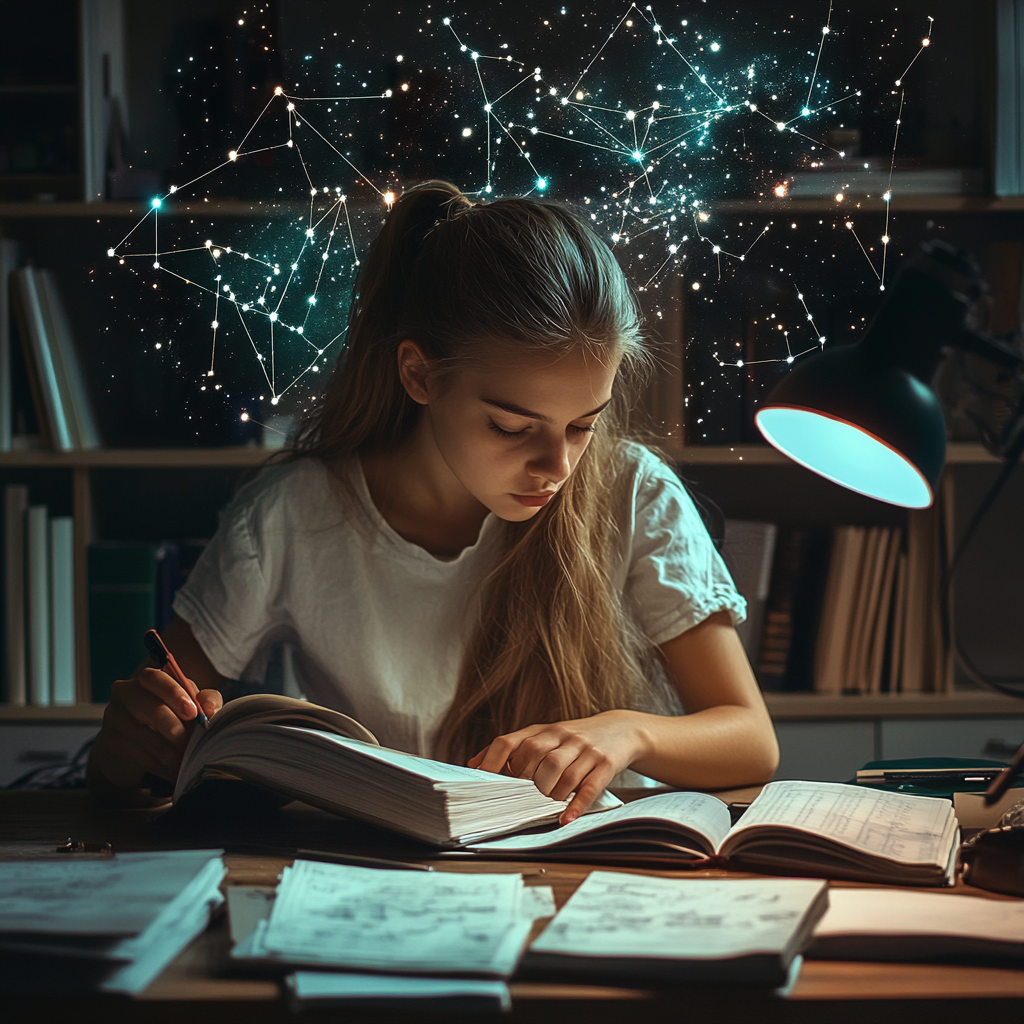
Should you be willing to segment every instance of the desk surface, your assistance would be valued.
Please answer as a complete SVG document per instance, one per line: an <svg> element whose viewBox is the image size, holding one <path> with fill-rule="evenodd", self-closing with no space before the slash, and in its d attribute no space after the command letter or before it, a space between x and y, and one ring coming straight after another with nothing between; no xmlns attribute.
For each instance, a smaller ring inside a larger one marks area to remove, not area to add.
<svg viewBox="0 0 1024 1024"><path fill-rule="evenodd" d="M606 1020L680 1021L680 1014L712 1024L730 1020L758 1022L828 1020L828 1024L898 1019L903 1024L967 1020L978 1015L989 1021L1024 1021L1024 972L983 967L807 961L788 999L743 991L741 986L710 990L695 986L659 993L623 988L512 982L513 1020L597 1023ZM226 847L227 885L273 885L289 858L260 851L256 844L333 850L412 859L428 857L430 852L413 841L296 804L277 812L216 818L216 826L149 811L120 811L97 807L84 792L0 792L0 859L55 856L55 846L69 837L92 844L110 842L116 851L185 847ZM248 1024L292 1019L276 981L225 977L223 971L229 943L223 916L158 978L136 1002L100 998L63 1001L36 998L5 1003L18 1019L81 1021L101 1018L108 1024L123 1020L172 1021L176 1024L243 1020ZM591 869L583 865L519 862L464 863L435 861L435 869L459 871L522 871L527 884L551 884L560 907ZM689 871L650 871L663 876L727 876L736 873L719 870ZM1000 898L961 884L944 891ZM302 1020L319 1021L321 1011L304 1012ZM346 1014L346 1019L374 1019L374 1014ZM337 1019L337 1010L322 1012L323 1019Z"/></svg>

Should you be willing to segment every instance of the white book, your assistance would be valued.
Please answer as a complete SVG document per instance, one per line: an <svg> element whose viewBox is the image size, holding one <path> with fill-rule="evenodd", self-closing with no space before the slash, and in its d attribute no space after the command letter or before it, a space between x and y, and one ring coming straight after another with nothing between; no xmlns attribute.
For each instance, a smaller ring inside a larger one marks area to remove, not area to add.
<svg viewBox="0 0 1024 1024"><path fill-rule="evenodd" d="M72 705L76 703L75 669L74 549L74 527L72 518L63 516L50 519L50 614L52 703L56 705Z"/></svg>
<svg viewBox="0 0 1024 1024"><path fill-rule="evenodd" d="M28 691L31 705L39 707L49 706L52 702L49 576L49 536L47 507L42 505L29 506L26 515L26 584Z"/></svg>
<svg viewBox="0 0 1024 1024"><path fill-rule="evenodd" d="M25 604L26 592L25 561L25 518L28 505L28 488L23 485L8 485L5 489L4 532L5 595L4 646L4 701L14 705L25 705L27 696L27 674L25 632Z"/></svg>
<svg viewBox="0 0 1024 1024"><path fill-rule="evenodd" d="M12 311L10 301L10 275L16 269L18 261L18 244L13 240L0 238L0 451L11 451L13 440L13 398L11 372L11 325Z"/></svg>

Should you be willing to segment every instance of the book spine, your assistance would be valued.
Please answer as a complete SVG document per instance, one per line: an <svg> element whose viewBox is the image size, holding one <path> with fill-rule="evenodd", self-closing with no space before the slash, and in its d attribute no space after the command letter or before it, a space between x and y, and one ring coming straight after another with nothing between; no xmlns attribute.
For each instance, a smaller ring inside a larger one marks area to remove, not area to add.
<svg viewBox="0 0 1024 1024"><path fill-rule="evenodd" d="M10 300L10 277L17 265L18 259L18 245L13 240L0 238L0 451L8 451L12 449L13 441L13 404L11 350L11 328L12 312Z"/></svg>
<svg viewBox="0 0 1024 1024"><path fill-rule="evenodd" d="M24 268L15 272L13 279L17 282L23 342L26 350L26 358L37 392L41 422L46 424L51 442L55 450L72 451L73 445L64 408L62 404L60 390L35 277L32 268Z"/></svg>
<svg viewBox="0 0 1024 1024"><path fill-rule="evenodd" d="M997 26L996 35L996 147L994 173L994 190L997 195L1020 195L1024 190L1024 0L997 0L996 9Z"/></svg>
<svg viewBox="0 0 1024 1024"><path fill-rule="evenodd" d="M41 707L50 706L52 699L50 646L49 549L48 512L46 506L29 506L26 515L26 548L28 675L30 703L34 706Z"/></svg>
<svg viewBox="0 0 1024 1024"><path fill-rule="evenodd" d="M56 705L72 705L76 703L75 671L74 557L73 541L74 533L73 518L53 517L50 522L50 599L52 702Z"/></svg>
<svg viewBox="0 0 1024 1024"><path fill-rule="evenodd" d="M4 549L5 587L4 645L5 649L4 669L5 679L4 698L7 703L20 706L26 704L27 686L25 615L26 582L25 561L25 519L28 506L28 488L22 485L8 485L5 489Z"/></svg>

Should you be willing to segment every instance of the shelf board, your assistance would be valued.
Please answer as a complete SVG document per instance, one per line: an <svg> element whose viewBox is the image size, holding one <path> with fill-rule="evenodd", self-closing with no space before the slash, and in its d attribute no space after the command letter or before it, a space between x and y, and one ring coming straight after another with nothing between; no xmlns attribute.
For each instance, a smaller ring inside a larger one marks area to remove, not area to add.
<svg viewBox="0 0 1024 1024"><path fill-rule="evenodd" d="M841 204L828 197L805 198L724 200L711 204L712 212L767 214L790 216L827 213L844 216L862 213L884 214L887 204L879 197L862 197L848 196ZM889 205L892 213L943 213L988 214L1024 212L1024 196L938 196L898 194Z"/></svg>
<svg viewBox="0 0 1024 1024"><path fill-rule="evenodd" d="M160 210L160 217L228 217L266 219L280 217L309 215L309 202L264 202L252 200L175 200L167 198ZM69 202L65 201L43 202L0 202L0 219L7 218L94 217L98 220L106 218L142 218L150 212L148 200L122 201ZM382 215L387 211L383 203L371 203L362 199L348 199L348 208L352 213L378 208ZM325 213L330 204L324 203L316 208L318 213Z"/></svg>
<svg viewBox="0 0 1024 1024"><path fill-rule="evenodd" d="M765 700L774 721L873 720L881 719L982 717L1011 715L1024 717L1024 701L996 694L976 691L947 694L912 694L865 696L830 696L812 693L765 693ZM100 722L106 705L98 704L41 708L0 705L0 722Z"/></svg>
<svg viewBox="0 0 1024 1024"><path fill-rule="evenodd" d="M70 706L54 706L46 707L16 706L0 704L0 722L15 722L32 723L39 722L92 723L101 722L106 704L82 704Z"/></svg>
<svg viewBox="0 0 1024 1024"><path fill-rule="evenodd" d="M765 693L765 700L774 721L794 721L914 718L982 717L1011 715L1024 716L1024 700L982 691L963 691L950 694L853 695L833 696L811 693Z"/></svg>
<svg viewBox="0 0 1024 1024"><path fill-rule="evenodd" d="M102 449L61 452L33 449L0 452L0 468L111 468L122 467L145 468L225 468L259 466L274 450L258 446L217 448L178 448ZM667 454L682 465L777 465L792 464L789 459L771 446L751 444L730 446L692 446L667 449ZM974 464L997 464L997 460L979 444L955 443L947 447L947 463L955 465Z"/></svg>
<svg viewBox="0 0 1024 1024"><path fill-rule="evenodd" d="M53 468L114 468L119 467L142 468L225 468L258 466L272 454L274 450L257 446L237 446L218 448L176 448L102 449L56 452L34 449L0 452L0 467Z"/></svg>

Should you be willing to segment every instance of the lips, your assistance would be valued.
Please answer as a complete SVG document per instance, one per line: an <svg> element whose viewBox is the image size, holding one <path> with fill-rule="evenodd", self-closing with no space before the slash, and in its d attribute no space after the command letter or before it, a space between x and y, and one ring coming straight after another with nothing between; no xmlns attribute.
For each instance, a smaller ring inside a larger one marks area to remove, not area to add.
<svg viewBox="0 0 1024 1024"><path fill-rule="evenodd" d="M548 492L548 493L537 495L524 495L512 494L511 496L517 501L523 505L529 507L539 507L547 504L554 496L558 492Z"/></svg>

